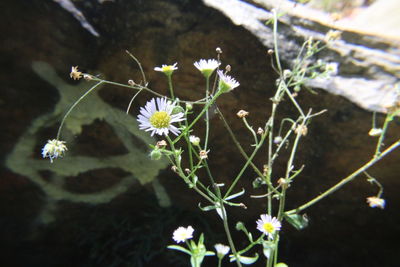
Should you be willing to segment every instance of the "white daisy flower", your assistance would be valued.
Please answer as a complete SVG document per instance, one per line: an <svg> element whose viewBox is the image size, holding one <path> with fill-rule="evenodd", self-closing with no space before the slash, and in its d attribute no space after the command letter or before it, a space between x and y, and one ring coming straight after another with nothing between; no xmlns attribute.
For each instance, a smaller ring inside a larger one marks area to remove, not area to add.
<svg viewBox="0 0 400 267"><path fill-rule="evenodd" d="M180 227L174 231L173 235L173 239L178 243L186 241L187 239L191 239L193 236L194 228L193 230L192 226L188 226L187 228L183 227Z"/></svg>
<svg viewBox="0 0 400 267"><path fill-rule="evenodd" d="M49 140L43 148L42 151L42 157L44 158L49 157L50 159L51 164L55 158L62 157L65 152L67 149L66 144L65 146L65 141L60 141L56 139L52 139L54 140Z"/></svg>
<svg viewBox="0 0 400 267"><path fill-rule="evenodd" d="M378 207L382 209L384 209L385 205L385 201L384 199L372 196L373 197L368 197L367 200L367 204L368 202L369 206L373 208Z"/></svg>
<svg viewBox="0 0 400 267"><path fill-rule="evenodd" d="M229 253L230 249L230 247L222 244L215 244L214 247L217 253L218 258L222 258L227 254Z"/></svg>
<svg viewBox="0 0 400 267"><path fill-rule="evenodd" d="M196 136L192 135L189 136L189 140L194 146L198 146L200 142L200 138Z"/></svg>
<svg viewBox="0 0 400 267"><path fill-rule="evenodd" d="M218 74L220 79L219 80L219 84L218 86L220 91L221 89L224 93L232 90L240 85L240 83L230 76L223 73L222 70L217 71Z"/></svg>
<svg viewBox="0 0 400 267"><path fill-rule="evenodd" d="M261 217L261 219L257 220L257 229L268 236L272 239L275 232L275 231L279 231L281 228L281 224L278 219L267 214L263 214L259 217Z"/></svg>
<svg viewBox="0 0 400 267"><path fill-rule="evenodd" d="M164 65L164 64L160 67L155 67L154 70L157 71L162 72L168 76L170 76L174 71L178 69L177 64L176 62L175 64L171 65Z"/></svg>
<svg viewBox="0 0 400 267"><path fill-rule="evenodd" d="M204 60L206 59L200 59L200 60L194 63L194 65L206 78L210 77L214 70L219 67L220 63L217 60L213 59Z"/></svg>
<svg viewBox="0 0 400 267"><path fill-rule="evenodd" d="M332 75L333 76L337 74L338 72L338 68L339 64L335 62L330 62L332 63L327 63L325 66L325 71L326 71L328 75Z"/></svg>
<svg viewBox="0 0 400 267"><path fill-rule="evenodd" d="M138 116L137 120L140 124L139 125L139 129L147 131L151 131L151 135L152 137L155 133L159 135L168 135L170 131L177 136L180 132L178 128L172 125L172 123L177 122L184 120L184 114L181 112L175 114L171 114L176 106L176 102L172 103L165 98L154 98L147 102L144 108L142 106L140 109L140 113Z"/></svg>

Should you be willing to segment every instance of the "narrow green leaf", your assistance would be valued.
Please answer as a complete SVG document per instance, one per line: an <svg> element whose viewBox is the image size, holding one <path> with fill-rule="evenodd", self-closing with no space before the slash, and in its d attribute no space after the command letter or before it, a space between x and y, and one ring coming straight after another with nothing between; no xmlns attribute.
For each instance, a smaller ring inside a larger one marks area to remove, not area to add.
<svg viewBox="0 0 400 267"><path fill-rule="evenodd" d="M188 250L180 246L176 245L170 245L166 247L173 250L177 250L180 251L189 255L191 255L191 252Z"/></svg>
<svg viewBox="0 0 400 267"><path fill-rule="evenodd" d="M240 196L244 194L245 193L245 189L243 187L242 190L239 192L235 194L231 195L224 199L226 200L230 200Z"/></svg>
<svg viewBox="0 0 400 267"><path fill-rule="evenodd" d="M258 254L256 253L254 257L250 257L238 255L237 257L239 261L243 264L248 265L252 264L258 260ZM232 262L236 261L236 257L234 255L230 255L230 262Z"/></svg>
<svg viewBox="0 0 400 267"><path fill-rule="evenodd" d="M285 213L285 219L294 227L298 230L301 230L307 227L309 222L308 217L304 214L305 215L293 214L289 215Z"/></svg>

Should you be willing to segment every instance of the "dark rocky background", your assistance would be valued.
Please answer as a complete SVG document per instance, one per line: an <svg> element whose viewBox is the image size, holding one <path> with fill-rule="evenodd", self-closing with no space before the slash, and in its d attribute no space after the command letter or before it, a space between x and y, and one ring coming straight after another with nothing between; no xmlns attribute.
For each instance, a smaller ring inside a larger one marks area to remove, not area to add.
<svg viewBox="0 0 400 267"><path fill-rule="evenodd" d="M222 97L218 103L243 145L249 149L250 138L235 114L240 109L247 109L251 115L249 119L257 129L268 115L276 77L264 46L243 28L235 26L220 13L194 0L147 1L141 0L118 0L114 2L80 1L74 2L100 34L98 38L92 35L69 13L53 1L20 1L3 0L0 4L0 38L1 81L0 118L2 126L0 147L2 164L6 160L21 135L29 130L31 122L40 115L51 112L59 98L57 90L34 73L31 66L33 61L44 61L50 64L68 84L77 84L68 77L71 65L79 65L80 69L103 74L108 79L125 83L128 79L141 80L135 63L125 54L125 49L131 51L142 63L151 87L161 93L167 92L164 76L153 71L155 65L178 62L179 69L173 77L179 98L196 99L201 97L202 78L193 66L195 60L215 57L215 47L221 47L223 51L223 63L232 65L232 73L242 84L235 91ZM161 171L158 178L171 198L172 206L160 208L150 185L135 185L106 204L74 203L60 200L52 210L55 220L48 224L37 218L48 202L48 198L41 188L30 180L7 168L3 164L0 171L0 266L188 266L187 258L165 248L172 243L171 234L178 225L192 225L198 234L203 231L206 235L206 243L210 249L217 242L226 242L216 214L200 212L196 205L201 199L188 191L185 185L167 168ZM397 150L369 171L384 185L387 208L383 210L368 208L365 198L378 192L362 176L335 194L306 211L310 219L309 227L299 232L284 222L281 243L280 258L290 266L397 266L399 227L399 154ZM371 113L357 107L346 99L319 90L316 96L303 91L298 98L301 105L316 110L327 108L328 112L314 120L300 149L296 164L306 164L306 169L288 192L288 208L293 208L323 191L367 161L373 153L375 140L367 135L371 124ZM212 121L210 165L219 181L229 182L239 169L242 159L230 140L219 119L215 116ZM115 143L106 123L99 121L86 127L68 153L102 156L105 148L112 154L114 149L102 144ZM107 187L110 180L117 181L123 173L108 169L70 179L68 190L91 192ZM265 206L262 200L242 198L248 210L232 209L232 226L239 220L244 221L250 231L255 232L255 221ZM99 95L111 105L125 110L133 93L129 89L104 86ZM37 137L38 147L29 157L40 158L40 145L56 134L56 127L42 131ZM255 174L248 171L242 185L250 195L260 193L250 187ZM389 132L387 144L399 137L399 120ZM134 104L131 114L135 114L150 96L143 94ZM290 115L296 111L282 106L282 114ZM216 266L215 259L207 259L205 266ZM234 233L237 238L242 238L241 233ZM281 161L277 172L284 167Z"/></svg>

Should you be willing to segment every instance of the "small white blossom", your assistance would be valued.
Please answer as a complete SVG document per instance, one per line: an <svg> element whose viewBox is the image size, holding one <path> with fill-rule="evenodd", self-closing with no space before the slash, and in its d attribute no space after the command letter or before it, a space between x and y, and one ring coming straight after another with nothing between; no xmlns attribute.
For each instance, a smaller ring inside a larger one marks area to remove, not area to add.
<svg viewBox="0 0 400 267"><path fill-rule="evenodd" d="M194 65L206 78L210 77L214 70L218 68L220 64L217 60L213 59L207 59L209 60L201 59L200 60L194 63Z"/></svg>
<svg viewBox="0 0 400 267"><path fill-rule="evenodd" d="M222 258L227 254L229 253L230 249L230 247L222 244L215 244L214 247L217 253L218 258Z"/></svg>
<svg viewBox="0 0 400 267"><path fill-rule="evenodd" d="M276 136L274 139L274 143L276 144L280 144L282 141L284 139L280 136Z"/></svg>
<svg viewBox="0 0 400 267"><path fill-rule="evenodd" d="M384 209L385 205L385 201L384 199L373 196L372 197L368 197L367 199L367 203L368 203L370 207L374 208L377 207L383 209Z"/></svg>
<svg viewBox="0 0 400 267"><path fill-rule="evenodd" d="M52 139L54 140L49 140L43 148L42 150L42 154L43 158L49 157L50 159L51 164L55 158L62 157L65 152L67 149L66 144L65 146L65 141L60 141L56 139Z"/></svg>
<svg viewBox="0 0 400 267"><path fill-rule="evenodd" d="M225 74L220 70L217 72L219 76L219 86L218 84L219 90L220 90L225 93L232 90L240 85L240 83L230 76Z"/></svg>
<svg viewBox="0 0 400 267"><path fill-rule="evenodd" d="M198 146L200 142L200 138L196 136L192 135L189 136L189 140L194 146Z"/></svg>
<svg viewBox="0 0 400 267"><path fill-rule="evenodd" d="M368 134L373 137L376 137L381 135L383 131L381 128L372 128L369 132Z"/></svg>
<svg viewBox="0 0 400 267"><path fill-rule="evenodd" d="M176 62L175 64L171 65L164 65L164 64L160 67L155 67L154 70L157 71L162 72L168 76L170 76L174 71L178 69L177 64Z"/></svg>
<svg viewBox="0 0 400 267"><path fill-rule="evenodd" d="M154 98L147 102L144 108L142 106L140 109L140 113L138 116L137 120L140 124L139 125L139 129L147 131L151 131L151 135L152 137L155 133L159 135L168 135L170 130L173 134L178 135L180 132L178 128L172 125L172 123L177 122L184 120L184 114L180 112L172 115L172 113L175 107L175 103L172 103L165 98Z"/></svg>
<svg viewBox="0 0 400 267"><path fill-rule="evenodd" d="M180 227L174 231L173 235L173 239L178 243L183 242L187 240L192 238L193 236L194 228L193 230L192 226L188 226L187 228L183 227Z"/></svg>
<svg viewBox="0 0 400 267"><path fill-rule="evenodd" d="M330 62L332 63L327 63L325 66L325 71L326 71L328 75L336 75L338 72L338 66L339 64L335 62Z"/></svg>
<svg viewBox="0 0 400 267"><path fill-rule="evenodd" d="M280 230L281 228L281 224L278 219L267 214L263 214L259 217L262 219L257 220L257 229L268 236L272 239L275 232Z"/></svg>

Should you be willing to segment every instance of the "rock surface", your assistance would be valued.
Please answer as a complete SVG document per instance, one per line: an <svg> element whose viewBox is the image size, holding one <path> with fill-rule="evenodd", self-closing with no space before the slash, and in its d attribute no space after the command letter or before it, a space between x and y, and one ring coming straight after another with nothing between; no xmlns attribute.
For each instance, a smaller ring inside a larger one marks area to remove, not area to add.
<svg viewBox="0 0 400 267"><path fill-rule="evenodd" d="M392 26L388 32L384 30L385 24L373 23L374 27L370 30L364 22L368 14L376 10L376 5L384 5L378 10L392 10L393 6L398 7L398 2L392 2L381 4L380 1L370 7L370 12L366 11L356 19L335 21L329 14L289 1L257 0L251 1L253 4L237 0L204 0L205 4L218 10L231 19L234 24L244 27L254 35L267 47L273 47L273 32L270 25L265 25L265 22L273 18L272 8L283 14L279 19L279 47L281 57L290 67L295 60L303 42L310 38L324 42L325 36L330 29L342 31L342 38L329 43L328 48L317 57L327 62L333 62L338 64L339 71L337 75L332 77L329 82L318 80L313 80L308 83L312 87L325 89L330 93L343 96L365 109L373 111L385 112L385 106L390 106L395 100L398 93L395 88L399 86L400 72L400 34L396 36L398 27ZM375 35L380 24L381 33L388 33L388 35Z"/></svg>

